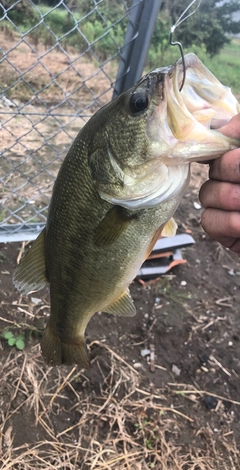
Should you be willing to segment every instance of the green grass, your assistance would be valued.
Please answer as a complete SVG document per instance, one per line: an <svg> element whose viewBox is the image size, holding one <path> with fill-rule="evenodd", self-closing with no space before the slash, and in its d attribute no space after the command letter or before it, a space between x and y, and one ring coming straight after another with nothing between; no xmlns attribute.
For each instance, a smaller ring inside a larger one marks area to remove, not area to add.
<svg viewBox="0 0 240 470"><path fill-rule="evenodd" d="M24 16L19 4L9 12L9 17L15 26L14 26L7 20L0 21L0 29L10 33L17 31L28 36L30 30L29 37L35 45L40 43L48 47L53 46L56 42L56 37L59 41L61 46L74 48L81 53L88 52L90 45L92 51L98 56L100 60L105 60L118 52L118 47L122 47L124 42L126 18L117 25L111 26L112 20L107 21L108 27L101 17L94 12L86 18L82 18L81 12L72 12L70 15L67 10L63 8L57 8L53 9L45 5L36 5L36 9L27 3L25 5L26 11Z"/></svg>
<svg viewBox="0 0 240 470"><path fill-rule="evenodd" d="M233 92L240 97L239 76L240 78L240 56L239 52L240 48L240 38L234 38L230 44L225 46L225 47L220 54L210 59L206 54L205 58L204 63L215 75L223 84L228 86L232 88Z"/></svg>
<svg viewBox="0 0 240 470"><path fill-rule="evenodd" d="M9 16L17 27L21 33L26 33L33 28L29 34L29 38L36 45L41 43L48 47L54 46L57 37L60 45L67 49L69 47L74 48L78 52L83 53L89 51L89 44L91 44L91 49L101 61L115 55L118 51L115 42L121 47L124 42L126 19L110 29L110 34L106 34L106 25L95 12L83 19L80 11L69 14L65 8L57 8L53 9L43 4L37 5L35 9L26 0L22 0L25 10L27 7L27 14L22 14L21 4L17 4L16 8L9 11ZM210 58L207 54L204 46L200 47L192 46L189 48L185 48L184 53L190 52L194 52L224 85L231 87L234 93L239 97L240 56L239 52L240 48L240 38L234 38L217 56ZM153 42L150 48L145 66L146 71L150 69L174 63L178 59L180 55L178 47L173 47L169 45L165 35L161 35L162 39L159 43L153 35ZM6 32L13 33L14 28L9 21L5 20L0 22L0 28ZM44 21L40 22L42 17L44 17ZM109 26L112 24L109 19Z"/></svg>
<svg viewBox="0 0 240 470"><path fill-rule="evenodd" d="M219 54L211 58L206 52L204 48L193 46L190 48L184 50L184 53L194 52L209 70L225 85L230 87L235 95L240 98L239 78L240 76L240 56L239 52L240 48L240 38L233 38L230 44L228 44L223 48ZM146 66L146 70L149 68L154 68L174 63L180 56L178 47L168 46L163 54L159 48L158 54L150 48L148 60Z"/></svg>
<svg viewBox="0 0 240 470"><path fill-rule="evenodd" d="M44 21L47 26L52 30L57 37L59 37L63 35L72 29L81 18L79 13L75 12L74 11L74 15L69 15L66 9L57 8L53 9L45 5L39 5L38 8L41 13L44 17Z"/></svg>
<svg viewBox="0 0 240 470"><path fill-rule="evenodd" d="M186 292L178 291L176 289L171 283L171 282L167 277L163 277L160 281L156 282L155 288L156 294L160 296L160 297L164 297L167 301L171 301L176 303L179 304L183 304L186 300L190 300L191 298L191 294Z"/></svg>
<svg viewBox="0 0 240 470"><path fill-rule="evenodd" d="M5 219L6 215L6 209L3 208L0 212L0 222L4 222L2 221Z"/></svg>

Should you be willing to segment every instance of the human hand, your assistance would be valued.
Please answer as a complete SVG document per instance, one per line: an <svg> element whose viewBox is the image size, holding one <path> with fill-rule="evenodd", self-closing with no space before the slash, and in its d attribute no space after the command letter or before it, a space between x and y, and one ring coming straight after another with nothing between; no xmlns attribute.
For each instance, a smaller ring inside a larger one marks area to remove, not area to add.
<svg viewBox="0 0 240 470"><path fill-rule="evenodd" d="M218 241L224 246L235 252L240 256L240 147L224 154L222 157L217 159L210 163L209 180L203 184L200 190L199 197L201 203L205 210L202 215L201 222L203 228L210 236ZM229 137L240 138L240 113L225 126L218 130Z"/></svg>

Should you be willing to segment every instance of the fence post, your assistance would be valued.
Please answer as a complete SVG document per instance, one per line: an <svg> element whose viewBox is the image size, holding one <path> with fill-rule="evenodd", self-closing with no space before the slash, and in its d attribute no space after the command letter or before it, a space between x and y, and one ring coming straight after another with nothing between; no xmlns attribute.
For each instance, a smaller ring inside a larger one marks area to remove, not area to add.
<svg viewBox="0 0 240 470"><path fill-rule="evenodd" d="M136 81L140 79L146 59L155 25L162 1L163 0L144 0L139 3L139 0L133 0L134 6L131 11L125 38L125 43L121 54L117 77L114 87L113 99L133 85Z"/></svg>

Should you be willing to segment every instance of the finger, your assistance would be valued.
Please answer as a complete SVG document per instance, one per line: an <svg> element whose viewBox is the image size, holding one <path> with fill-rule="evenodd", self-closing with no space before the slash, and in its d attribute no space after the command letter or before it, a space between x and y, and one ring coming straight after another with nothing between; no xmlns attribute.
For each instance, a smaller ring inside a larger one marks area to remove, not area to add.
<svg viewBox="0 0 240 470"><path fill-rule="evenodd" d="M214 239L217 241L226 248L227 248L233 252L239 254L240 256L240 239L224 238L217 238L219 239Z"/></svg>
<svg viewBox="0 0 240 470"><path fill-rule="evenodd" d="M226 248L227 248L233 252L236 253L240 254L240 239L226 238L216 238L215 240L219 242L220 244Z"/></svg>
<svg viewBox="0 0 240 470"><path fill-rule="evenodd" d="M226 125L218 129L218 131L229 137L238 138L240 138L240 114L238 114L232 118Z"/></svg>
<svg viewBox="0 0 240 470"><path fill-rule="evenodd" d="M240 238L234 242L233 245L232 245L229 247L231 251L232 251L239 254L240 257Z"/></svg>
<svg viewBox="0 0 240 470"><path fill-rule="evenodd" d="M216 180L232 182L233 183L240 183L240 148L238 148L225 153L222 157L217 159L213 161L210 165L209 177Z"/></svg>
<svg viewBox="0 0 240 470"><path fill-rule="evenodd" d="M203 213L201 219L201 223L203 228L211 237L220 241L224 246L231 247L236 240L240 238L240 213L233 211L228 212L223 210L208 208Z"/></svg>
<svg viewBox="0 0 240 470"><path fill-rule="evenodd" d="M212 207L213 208L220 209L228 211L240 211L240 184L227 183L213 180L209 180L204 183L200 190L199 195L199 199L203 207L206 208Z"/></svg>

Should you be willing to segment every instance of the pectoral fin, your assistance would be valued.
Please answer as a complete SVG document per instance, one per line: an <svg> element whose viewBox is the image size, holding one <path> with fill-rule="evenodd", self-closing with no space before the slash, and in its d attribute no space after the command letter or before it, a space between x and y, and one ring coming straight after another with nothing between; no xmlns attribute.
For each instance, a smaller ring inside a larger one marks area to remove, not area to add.
<svg viewBox="0 0 240 470"><path fill-rule="evenodd" d="M122 295L121 297L116 300L113 304L104 309L105 312L121 316L131 317L136 315L136 309L132 298L130 294L129 289L127 289Z"/></svg>
<svg viewBox="0 0 240 470"><path fill-rule="evenodd" d="M39 290L44 287L47 282L46 271L45 248L45 243L46 233L45 228L39 235L29 250L16 269L13 276L13 281L15 286L21 293L26 294L30 292Z"/></svg>
<svg viewBox="0 0 240 470"><path fill-rule="evenodd" d="M105 246L110 245L120 237L120 236L126 229L132 221L132 220L137 218L136 214L129 215L125 209L120 206L113 206L107 213L98 226L95 233L94 239L94 243L99 246Z"/></svg>
<svg viewBox="0 0 240 470"><path fill-rule="evenodd" d="M174 219L175 218L171 218L166 224L163 228L161 234L161 236L168 237L172 237L176 235L177 225L177 224Z"/></svg>

